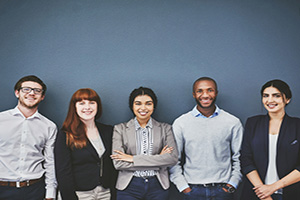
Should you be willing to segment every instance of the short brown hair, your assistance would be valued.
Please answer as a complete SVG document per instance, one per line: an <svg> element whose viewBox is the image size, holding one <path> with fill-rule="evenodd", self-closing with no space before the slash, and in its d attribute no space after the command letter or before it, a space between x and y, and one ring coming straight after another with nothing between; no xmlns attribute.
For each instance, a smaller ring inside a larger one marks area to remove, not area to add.
<svg viewBox="0 0 300 200"><path fill-rule="evenodd" d="M44 83L41 79L34 75L28 75L30 76L26 76L22 78L15 84L14 88L15 92L17 90L18 92L21 88L23 82L30 81L35 82L41 85L43 90L42 95L45 95L45 93L47 89L46 85Z"/></svg>

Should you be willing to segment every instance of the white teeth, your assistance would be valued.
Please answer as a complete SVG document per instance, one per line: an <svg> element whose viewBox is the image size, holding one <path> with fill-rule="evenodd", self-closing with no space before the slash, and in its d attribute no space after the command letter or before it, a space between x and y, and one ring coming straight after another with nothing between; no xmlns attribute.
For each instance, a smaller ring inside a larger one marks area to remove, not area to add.
<svg viewBox="0 0 300 200"><path fill-rule="evenodd" d="M268 104L268 107L272 108L276 107L276 104Z"/></svg>

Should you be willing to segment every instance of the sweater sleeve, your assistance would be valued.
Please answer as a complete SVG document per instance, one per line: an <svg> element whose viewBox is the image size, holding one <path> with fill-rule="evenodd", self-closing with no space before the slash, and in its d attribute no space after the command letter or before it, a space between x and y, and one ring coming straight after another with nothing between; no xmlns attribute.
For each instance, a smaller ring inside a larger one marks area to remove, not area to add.
<svg viewBox="0 0 300 200"><path fill-rule="evenodd" d="M240 151L242 142L243 134L243 127L240 121L238 121L232 129L231 147L232 157L231 155L232 165L232 169L231 176L228 183L229 183L235 187L236 189L242 178L242 175L240 171Z"/></svg>
<svg viewBox="0 0 300 200"><path fill-rule="evenodd" d="M182 154L184 146L184 140L181 127L178 120L175 120L174 124L173 122L173 130L175 138L177 144L178 154L178 160L176 164L172 167L170 169L170 180L176 185L177 189L181 192L185 189L189 187L188 183L183 174L182 163Z"/></svg>

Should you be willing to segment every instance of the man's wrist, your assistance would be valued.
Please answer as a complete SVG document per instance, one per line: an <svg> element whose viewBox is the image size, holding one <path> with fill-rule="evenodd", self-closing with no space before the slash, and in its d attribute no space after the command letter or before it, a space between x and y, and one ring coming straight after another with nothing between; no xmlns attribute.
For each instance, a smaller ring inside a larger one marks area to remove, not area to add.
<svg viewBox="0 0 300 200"><path fill-rule="evenodd" d="M191 188L189 187L185 189L181 192L185 193L189 193L191 190Z"/></svg>
<svg viewBox="0 0 300 200"><path fill-rule="evenodd" d="M223 189L226 191L224 192L233 193L236 191L236 188L230 184L227 184L223 186Z"/></svg>

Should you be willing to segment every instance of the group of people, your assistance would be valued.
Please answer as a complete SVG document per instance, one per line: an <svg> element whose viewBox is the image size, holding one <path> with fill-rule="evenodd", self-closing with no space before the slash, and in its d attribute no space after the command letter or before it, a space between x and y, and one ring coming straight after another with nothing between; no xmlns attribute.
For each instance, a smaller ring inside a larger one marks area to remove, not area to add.
<svg viewBox="0 0 300 200"><path fill-rule="evenodd" d="M126 122L113 126L103 124L96 121L101 115L102 108L100 96L90 88L79 89L72 96L66 118L61 129L57 129L56 125L38 112L38 105L45 98L46 86L38 77L32 75L21 78L16 84L14 90L19 102L15 108L0 113L0 200L49 200L57 198L64 200L115 200L168 200L170 181L175 185L185 200L232 200L234 193L242 181L241 200L291 200L300 199L300 119L286 115L285 107L291 102L292 94L288 85L282 80L272 80L263 85L261 89L262 103L268 113L248 118L244 128L238 118L220 108L216 104L218 89L216 81L208 77L201 77L194 82L192 95L197 103L193 109L177 118L172 125L156 121L152 116L157 104L157 98L152 89L144 87L134 88L129 97L129 107L133 114L133 118Z"/></svg>

